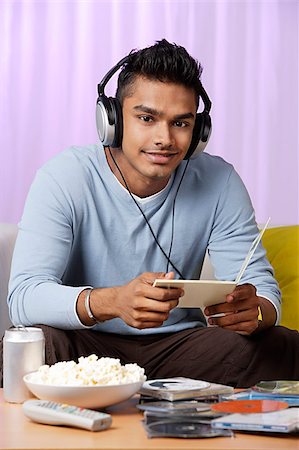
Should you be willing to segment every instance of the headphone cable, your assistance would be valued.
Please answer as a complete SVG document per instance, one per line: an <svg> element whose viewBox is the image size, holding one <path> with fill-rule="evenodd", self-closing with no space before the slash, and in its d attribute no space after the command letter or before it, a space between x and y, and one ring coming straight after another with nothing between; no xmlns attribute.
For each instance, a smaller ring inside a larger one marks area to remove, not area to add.
<svg viewBox="0 0 299 450"><path fill-rule="evenodd" d="M181 184L185 175L186 171L190 161L190 159L188 159L184 169L180 180L177 188L173 202L172 211L172 227L171 240L169 252L167 260L167 263L166 272L168 272L169 264L170 263L173 265L170 259L171 252L172 250L174 235L174 227L175 223L174 219L175 215L175 206L177 195L181 186ZM184 277L178 272L181 278L184 279Z"/></svg>
<svg viewBox="0 0 299 450"><path fill-rule="evenodd" d="M186 164L177 189L175 195L173 203L172 212L172 227L171 242L168 256L160 244L146 216L139 204L131 192L131 191L120 168L115 159L111 151L110 146L107 146L111 157L117 169L118 170L127 190L130 196L141 213L156 243L161 251L165 257L167 261L167 265L166 272L168 272L169 264L173 267L182 280L184 277L180 271L171 260L170 257L172 249L173 244L174 232L174 220L175 204L176 198L190 160L188 159ZM177 168L175 173L177 173Z"/></svg>

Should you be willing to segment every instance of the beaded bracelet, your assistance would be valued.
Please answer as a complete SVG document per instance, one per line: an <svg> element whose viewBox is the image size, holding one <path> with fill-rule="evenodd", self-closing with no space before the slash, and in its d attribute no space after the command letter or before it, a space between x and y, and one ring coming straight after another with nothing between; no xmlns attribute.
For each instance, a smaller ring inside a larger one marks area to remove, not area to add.
<svg viewBox="0 0 299 450"><path fill-rule="evenodd" d="M87 290L85 298L85 303L84 301L86 311L88 315L88 317L96 322L98 322L94 315L93 314L90 307L90 299L91 293L93 290L93 288L91 288Z"/></svg>

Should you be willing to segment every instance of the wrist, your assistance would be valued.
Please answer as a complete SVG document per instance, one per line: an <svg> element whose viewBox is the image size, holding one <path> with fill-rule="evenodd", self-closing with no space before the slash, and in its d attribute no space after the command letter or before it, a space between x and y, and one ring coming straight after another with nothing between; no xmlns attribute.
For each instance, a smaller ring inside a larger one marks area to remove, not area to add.
<svg viewBox="0 0 299 450"><path fill-rule="evenodd" d="M94 324L98 322L97 318L95 317L91 308L91 294L93 290L93 288L90 288L85 291L85 295L84 304L85 310L90 320L91 320L95 323Z"/></svg>
<svg viewBox="0 0 299 450"><path fill-rule="evenodd" d="M92 288L87 288L89 289L84 289L79 295L77 299L76 308L77 314L79 319L83 325L88 326L94 326L98 321L95 317L95 320L90 317L87 310L86 305L87 300L89 304L89 308L93 311L91 305L91 294ZM89 295L89 299L87 299L88 293Z"/></svg>
<svg viewBox="0 0 299 450"><path fill-rule="evenodd" d="M268 328L275 325L276 321L276 317L277 315L276 310L273 304L267 299L263 297L257 297L259 298L258 315L258 327L260 330Z"/></svg>
<svg viewBox="0 0 299 450"><path fill-rule="evenodd" d="M80 294L78 298L76 307L78 316L80 320L84 325L88 326L92 326L110 319L117 317L117 315L114 310L115 310L115 300L116 292L117 288L89 288L83 290Z"/></svg>

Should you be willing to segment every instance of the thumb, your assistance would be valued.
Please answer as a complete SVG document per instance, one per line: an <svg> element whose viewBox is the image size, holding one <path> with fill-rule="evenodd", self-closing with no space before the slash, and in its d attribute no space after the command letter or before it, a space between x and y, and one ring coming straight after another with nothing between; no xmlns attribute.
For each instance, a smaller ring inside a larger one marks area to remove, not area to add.
<svg viewBox="0 0 299 450"><path fill-rule="evenodd" d="M169 272L165 274L165 278L168 279L174 279L174 272Z"/></svg>

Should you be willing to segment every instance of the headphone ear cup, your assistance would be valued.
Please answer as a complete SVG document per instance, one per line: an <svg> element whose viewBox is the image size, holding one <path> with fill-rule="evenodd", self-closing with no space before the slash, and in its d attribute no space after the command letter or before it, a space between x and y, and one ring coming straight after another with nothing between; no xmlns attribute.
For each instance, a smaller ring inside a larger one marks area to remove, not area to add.
<svg viewBox="0 0 299 450"><path fill-rule="evenodd" d="M195 158L204 150L207 144L212 130L211 119L210 115L204 111L196 114L196 118L194 127L193 132L191 143L189 148L184 159Z"/></svg>
<svg viewBox="0 0 299 450"><path fill-rule="evenodd" d="M118 99L110 97L109 98L104 95L100 95L97 101L96 110L96 121L97 129L100 140L104 146L118 147L121 145L122 137L122 111L121 106Z"/></svg>
<svg viewBox="0 0 299 450"><path fill-rule="evenodd" d="M116 148L121 147L122 143L123 133L123 124L122 107L118 99L119 98L110 98L111 103L112 102L114 109L114 129L115 133L114 135L114 139L111 145L111 147L112 147Z"/></svg>

